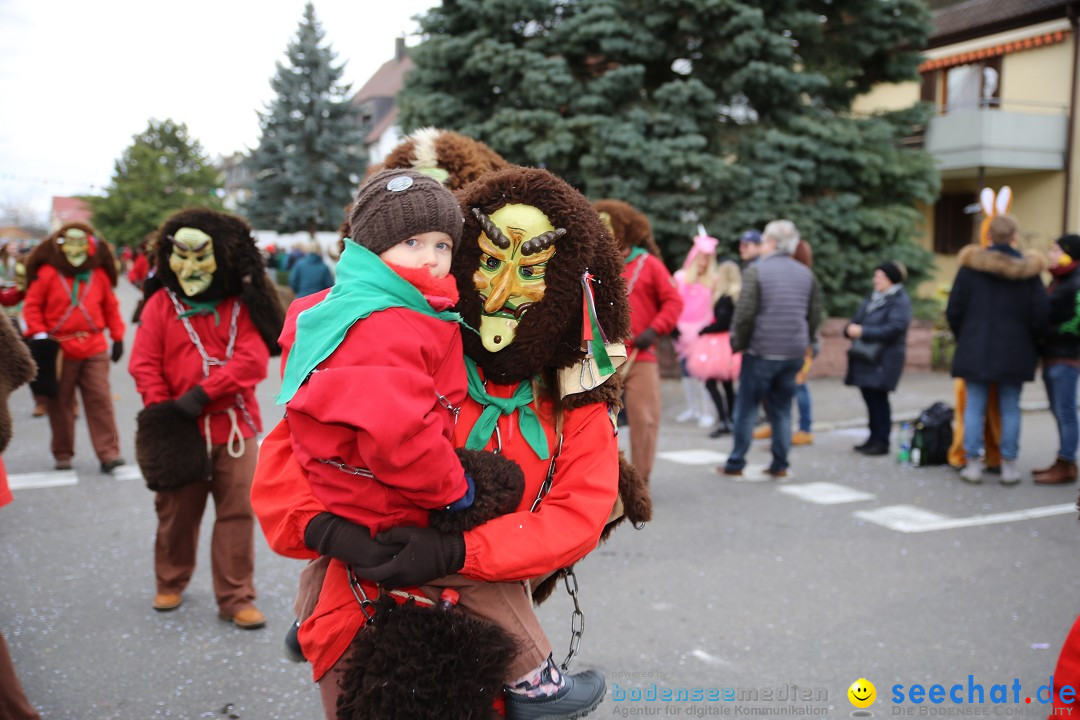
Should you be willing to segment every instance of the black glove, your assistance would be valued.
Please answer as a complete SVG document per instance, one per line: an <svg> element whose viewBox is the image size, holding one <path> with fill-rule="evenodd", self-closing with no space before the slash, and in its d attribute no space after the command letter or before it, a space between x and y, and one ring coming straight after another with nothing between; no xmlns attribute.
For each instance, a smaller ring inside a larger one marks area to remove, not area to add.
<svg viewBox="0 0 1080 720"><path fill-rule="evenodd" d="M203 407L209 402L209 398L205 391L200 386L196 386L186 392L174 401L177 409L181 414L190 419L197 419L202 413Z"/></svg>
<svg viewBox="0 0 1080 720"><path fill-rule="evenodd" d="M369 528L352 522L328 512L323 512L311 519L305 529L304 540L306 546L322 555L338 559L359 568L379 566L391 561L402 548L404 544L382 543L372 538ZM366 575L360 574L367 579Z"/></svg>
<svg viewBox="0 0 1080 720"><path fill-rule="evenodd" d="M465 545L463 533L442 533L431 528L397 527L377 535L376 539L382 543L402 547L396 556L389 561L374 567L357 568L357 572L362 577L392 588L408 587L422 585L456 572L463 567L465 559Z"/></svg>
<svg viewBox="0 0 1080 720"><path fill-rule="evenodd" d="M656 342L657 338L657 333L653 328L648 327L632 340L632 344L639 350L646 350Z"/></svg>
<svg viewBox="0 0 1080 720"><path fill-rule="evenodd" d="M124 346L122 340L117 340L113 342L111 350L111 359L114 364L119 361L123 354Z"/></svg>

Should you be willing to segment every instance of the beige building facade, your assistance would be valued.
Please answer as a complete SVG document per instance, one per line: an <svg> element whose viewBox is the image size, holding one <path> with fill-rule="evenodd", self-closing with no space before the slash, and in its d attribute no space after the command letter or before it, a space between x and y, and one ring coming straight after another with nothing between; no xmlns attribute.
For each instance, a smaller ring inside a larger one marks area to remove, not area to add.
<svg viewBox="0 0 1080 720"><path fill-rule="evenodd" d="M937 268L934 279L917 289L924 296L947 287L956 271L956 251L965 244L978 240L978 231L984 216L978 202L981 188L1009 186L1013 192L1012 214L1019 219L1024 246L1043 250L1063 233L1080 231L1080 123L1076 113L1078 73L1077 17L1080 12L1079 0L970 0L934 11L934 29L920 69L921 82L879 86L856 101L855 112L868 113L907 107L921 100L932 104L934 111L926 127L913 139L933 155L942 179L941 194L935 205L924 208L923 245L934 251Z"/></svg>

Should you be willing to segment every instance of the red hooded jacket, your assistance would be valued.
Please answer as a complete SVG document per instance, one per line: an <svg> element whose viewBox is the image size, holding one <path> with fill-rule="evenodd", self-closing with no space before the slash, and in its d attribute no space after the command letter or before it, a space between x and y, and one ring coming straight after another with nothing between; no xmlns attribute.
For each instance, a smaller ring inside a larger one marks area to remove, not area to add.
<svg viewBox="0 0 1080 720"><path fill-rule="evenodd" d="M113 341L122 341L125 331L125 325L120 315L117 301L108 276L102 268L96 268L91 271L89 283L79 287L78 307L72 308L72 291L75 279L62 274L50 265L44 265L38 272L38 278L29 285L23 307L23 317L27 325L26 336L44 332L58 340L64 354L74 359L84 359L103 352L108 348L103 332L107 328Z"/></svg>

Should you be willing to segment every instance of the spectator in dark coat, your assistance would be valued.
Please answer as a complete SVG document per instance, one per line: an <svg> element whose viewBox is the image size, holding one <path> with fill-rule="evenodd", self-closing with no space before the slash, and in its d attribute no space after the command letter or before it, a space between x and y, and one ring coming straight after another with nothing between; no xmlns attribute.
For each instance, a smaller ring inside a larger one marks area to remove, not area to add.
<svg viewBox="0 0 1080 720"><path fill-rule="evenodd" d="M312 241L307 248L307 252L293 265L289 275L289 283L297 299L331 287L334 281L331 273L321 254L321 248L316 242Z"/></svg>
<svg viewBox="0 0 1080 720"><path fill-rule="evenodd" d="M1077 451L1080 435L1076 398L1078 379L1080 375L1080 309L1077 304L1080 293L1080 235L1068 234L1058 239L1048 251L1049 271L1053 279L1049 287L1050 327L1041 351L1044 383L1059 435L1059 448L1054 463L1033 473L1035 484L1055 485L1074 482L1078 478Z"/></svg>
<svg viewBox="0 0 1080 720"><path fill-rule="evenodd" d="M961 250L958 258L960 265L948 301L946 316L957 343L951 375L965 379L967 401L964 413L964 449L967 460L960 478L971 483L981 483L984 419L990 383L998 383L1002 423L1001 451L1002 455L1001 484L1012 485L1021 481L1016 465L1019 449L1020 418L1019 401L1022 384L1033 380L1038 356L1037 341L1045 333L1050 303L1039 275L1046 267L1045 259L1037 252L1022 254L1016 250L1019 229L1012 216L998 216L989 225L991 245L984 249L972 244Z"/></svg>
<svg viewBox="0 0 1080 720"><path fill-rule="evenodd" d="M889 393L897 387L905 362L907 332L912 318L912 305L903 285L907 277L907 271L903 264L897 261L883 263L875 269L873 276L873 291L864 301L844 331L845 336L854 339L858 338L881 347L879 356L875 362L850 354L844 383L860 389L867 407L870 433L868 439L854 449L867 455L883 455L889 453L889 436L892 422Z"/></svg>

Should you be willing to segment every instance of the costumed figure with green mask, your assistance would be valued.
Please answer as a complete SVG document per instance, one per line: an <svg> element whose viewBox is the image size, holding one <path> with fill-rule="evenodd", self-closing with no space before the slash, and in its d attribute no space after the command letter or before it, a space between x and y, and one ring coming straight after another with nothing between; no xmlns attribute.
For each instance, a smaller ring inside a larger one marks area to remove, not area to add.
<svg viewBox="0 0 1080 720"><path fill-rule="evenodd" d="M662 410L658 359L654 348L658 340L674 330L683 309L683 302L673 278L662 261L648 218L636 208L620 200L605 199L594 203L594 207L618 243L624 262L622 274L629 302L632 333L627 340L628 363L623 370L625 412L630 431L631 461L640 475L648 482L655 458Z"/></svg>
<svg viewBox="0 0 1080 720"><path fill-rule="evenodd" d="M146 407L138 415L135 443L138 463L149 488L154 491L158 523L154 553L156 587L152 607L161 612L179 608L194 571L200 524L209 495L215 500L215 517L210 549L214 599L221 618L245 629L261 627L266 620L254 603L254 517L250 502L250 487L258 452L257 435L263 430L254 388L266 377L269 357L280 352L276 340L284 320L281 305L265 274L249 223L241 217L203 208L188 208L171 215L157 231L155 281L148 284L128 368Z"/></svg>
<svg viewBox="0 0 1080 720"><path fill-rule="evenodd" d="M466 396L453 405L453 444L466 449L493 451L518 464L524 476L524 492L513 510L465 531L400 524L377 534L330 511L315 491L284 421L263 440L252 499L271 548L293 558L331 557L315 607L300 627L299 642L320 684L327 718L419 717L491 717L492 699L508 718L577 718L597 707L605 692L604 678L594 670L571 674L552 660L550 643L542 633L526 643L515 637L518 655L503 667L495 694L472 685L469 654L430 629L441 615L460 613L419 608L425 585L446 583L449 575L516 588L527 601L516 606L523 623L536 626L535 614L529 604L546 598L560 579L621 521L646 522L652 509L646 486L618 453L616 419L621 389L615 370L626 355L621 341L630 331L618 249L584 196L546 171L513 167L484 175L457 193L466 223L450 269L460 297L454 309L462 316ZM286 349L299 350L306 313L294 303L281 340ZM342 405L365 394L407 393L407 388L348 383L338 387ZM397 408L387 401L383 419L392 421ZM304 300L314 312L320 300L314 296ZM366 228L379 233L377 217ZM366 227L353 223L358 238ZM292 388L287 368L284 388Z"/></svg>
<svg viewBox="0 0 1080 720"><path fill-rule="evenodd" d="M68 222L33 249L26 265L28 287L23 306L24 329L40 373L32 385L35 394L47 397L46 407L52 432L51 449L57 470L71 470L75 449L76 388L80 391L93 449L100 463L100 471L107 473L125 463L121 457L109 375L109 361L116 362L122 357L125 328L114 291L117 281L117 268L110 248L89 224ZM106 329L111 339L111 349L105 337Z"/></svg>

